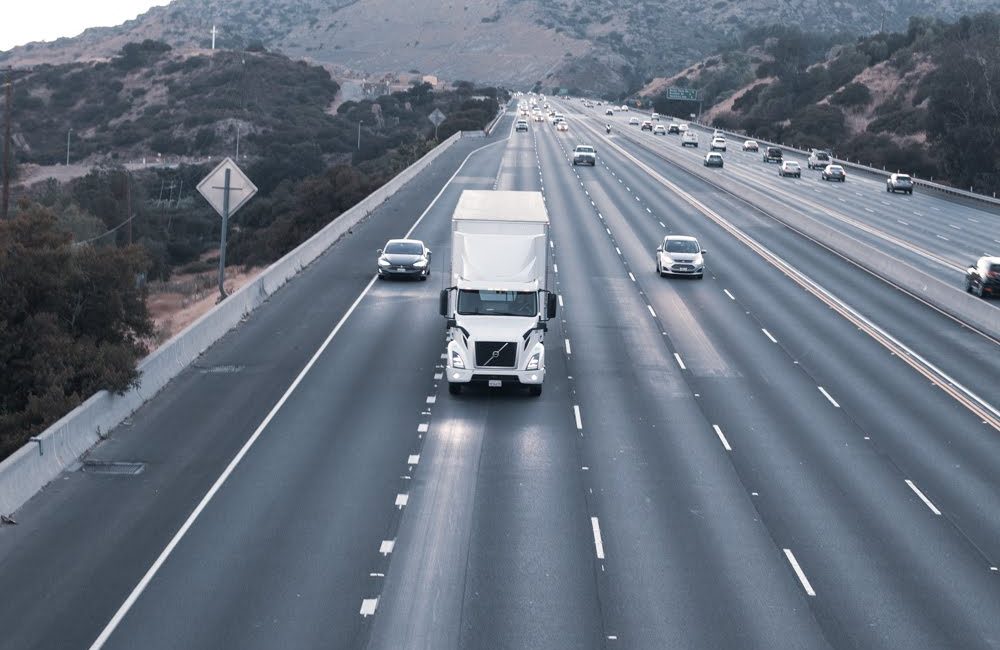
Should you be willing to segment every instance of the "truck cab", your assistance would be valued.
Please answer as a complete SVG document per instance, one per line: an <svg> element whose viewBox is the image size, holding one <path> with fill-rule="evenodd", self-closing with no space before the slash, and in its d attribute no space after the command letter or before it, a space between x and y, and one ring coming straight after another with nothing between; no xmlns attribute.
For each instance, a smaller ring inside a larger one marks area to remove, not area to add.
<svg viewBox="0 0 1000 650"><path fill-rule="evenodd" d="M450 394L458 394L466 384L474 383L485 384L491 388L512 385L526 386L531 395L540 395L545 375L545 336L548 320L556 316L557 296L548 290L549 219L540 192L466 190L461 195L452 219L452 241L451 286L441 291L438 311L447 319L446 377Z"/></svg>

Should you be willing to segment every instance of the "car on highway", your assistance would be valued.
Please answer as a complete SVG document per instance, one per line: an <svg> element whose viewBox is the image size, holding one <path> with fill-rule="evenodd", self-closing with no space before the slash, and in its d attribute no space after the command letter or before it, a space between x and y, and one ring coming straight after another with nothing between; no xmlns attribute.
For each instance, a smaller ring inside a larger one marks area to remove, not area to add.
<svg viewBox="0 0 1000 650"><path fill-rule="evenodd" d="M577 145L574 150L572 162L574 166L581 164L588 164L592 166L596 166L596 151L594 147L590 145Z"/></svg>
<svg viewBox="0 0 1000 650"><path fill-rule="evenodd" d="M517 120L515 129L518 133L522 131L527 132L528 130L528 124L527 120L523 119Z"/></svg>
<svg viewBox="0 0 1000 650"><path fill-rule="evenodd" d="M629 111L629 107L626 105L622 105L620 108L620 110L624 112L628 112Z"/></svg>
<svg viewBox="0 0 1000 650"><path fill-rule="evenodd" d="M688 130L689 126L687 123L682 123L678 125L678 129L680 133L684 133Z"/></svg>
<svg viewBox="0 0 1000 650"><path fill-rule="evenodd" d="M665 126L661 124L657 124L653 129L653 135L666 135L667 131Z"/></svg>
<svg viewBox="0 0 1000 650"><path fill-rule="evenodd" d="M613 109L609 108L605 110L605 115L612 116L614 115L614 113Z"/></svg>
<svg viewBox="0 0 1000 650"><path fill-rule="evenodd" d="M792 161L783 161L779 166L778 175L783 177L790 176L800 178L801 176L801 168L798 162Z"/></svg>
<svg viewBox="0 0 1000 650"><path fill-rule="evenodd" d="M648 130L651 131L653 130L653 125L651 121L647 120L646 120L642 122L641 126L641 130L644 131Z"/></svg>
<svg viewBox="0 0 1000 650"><path fill-rule="evenodd" d="M912 194L914 185L913 179L908 174L894 173L889 176L886 182L886 191L894 193L898 191L904 192L908 194Z"/></svg>
<svg viewBox="0 0 1000 650"><path fill-rule="evenodd" d="M724 166L724 161L722 155L716 152L709 152L704 159L704 166L710 167L713 166L721 168Z"/></svg>
<svg viewBox="0 0 1000 650"><path fill-rule="evenodd" d="M776 147L766 147L762 155L762 159L765 163L776 162L781 163L783 156L782 150Z"/></svg>
<svg viewBox="0 0 1000 650"><path fill-rule="evenodd" d="M756 141L752 140L746 140L741 147L744 152L750 151L757 152L759 151L759 145Z"/></svg>
<svg viewBox="0 0 1000 650"><path fill-rule="evenodd" d="M535 122L543 122L545 118L545 117L541 112L538 112L534 113L533 118Z"/></svg>
<svg viewBox="0 0 1000 650"><path fill-rule="evenodd" d="M846 172L842 166L833 164L828 164L823 170L821 174L822 181L833 181L846 182Z"/></svg>
<svg viewBox="0 0 1000 650"><path fill-rule="evenodd" d="M651 120L654 121L660 121L660 114L654 111L651 115Z"/></svg>
<svg viewBox="0 0 1000 650"><path fill-rule="evenodd" d="M713 151L719 150L725 152L727 149L727 144L725 138L721 136L714 136L710 143L710 150Z"/></svg>
<svg viewBox="0 0 1000 650"><path fill-rule="evenodd" d="M982 297L988 294L992 296L1000 295L1000 256L984 256L979 258L975 264L967 269L965 284L966 291Z"/></svg>
<svg viewBox="0 0 1000 650"><path fill-rule="evenodd" d="M832 163L832 157L830 152L825 150L813 149L810 154L807 161L807 165L809 169L823 169L827 166Z"/></svg>
<svg viewBox="0 0 1000 650"><path fill-rule="evenodd" d="M555 123L555 127L557 131L568 131L568 124L565 120L561 120Z"/></svg>
<svg viewBox="0 0 1000 650"><path fill-rule="evenodd" d="M692 146L696 148L699 146L698 137L697 133L693 131L686 131L682 133L681 142L682 146Z"/></svg>
<svg viewBox="0 0 1000 650"><path fill-rule="evenodd" d="M392 239L387 242L383 248L377 250L377 272L379 280L393 277L417 277L425 281L430 274L431 252L421 240L409 239Z"/></svg>
<svg viewBox="0 0 1000 650"><path fill-rule="evenodd" d="M667 235L656 251L656 271L661 277L670 275L703 278L705 264L703 256L708 253L701 246L695 237L679 235Z"/></svg>
<svg viewBox="0 0 1000 650"><path fill-rule="evenodd" d="M640 124L639 118L635 117L630 117L628 124L632 126L636 126Z"/></svg>
<svg viewBox="0 0 1000 650"><path fill-rule="evenodd" d="M680 125L677 123L670 123L667 128L667 134L680 134Z"/></svg>

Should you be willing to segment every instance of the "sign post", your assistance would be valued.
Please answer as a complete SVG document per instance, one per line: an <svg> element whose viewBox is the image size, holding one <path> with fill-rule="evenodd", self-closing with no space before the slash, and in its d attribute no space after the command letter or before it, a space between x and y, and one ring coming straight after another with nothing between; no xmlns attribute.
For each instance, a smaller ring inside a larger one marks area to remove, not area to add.
<svg viewBox="0 0 1000 650"><path fill-rule="evenodd" d="M227 297L224 286L228 223L229 217L247 202L257 191L256 187L231 159L227 157L197 185L197 190L222 217L219 262L219 302Z"/></svg>
<svg viewBox="0 0 1000 650"><path fill-rule="evenodd" d="M427 118L434 124L435 128L435 141L439 140L438 139L438 128L441 123L446 119L446 115L439 109L435 109Z"/></svg>

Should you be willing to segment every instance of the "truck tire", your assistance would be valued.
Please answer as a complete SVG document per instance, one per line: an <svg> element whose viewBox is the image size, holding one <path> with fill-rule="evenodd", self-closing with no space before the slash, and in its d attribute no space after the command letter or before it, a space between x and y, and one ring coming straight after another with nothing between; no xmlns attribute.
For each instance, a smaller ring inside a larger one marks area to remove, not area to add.
<svg viewBox="0 0 1000 650"><path fill-rule="evenodd" d="M542 392L542 384L536 385L529 385L528 390L530 396L535 397L541 396Z"/></svg>
<svg viewBox="0 0 1000 650"><path fill-rule="evenodd" d="M462 390L462 385L457 383L453 383L449 382L448 387L449 393L452 395L459 395Z"/></svg>

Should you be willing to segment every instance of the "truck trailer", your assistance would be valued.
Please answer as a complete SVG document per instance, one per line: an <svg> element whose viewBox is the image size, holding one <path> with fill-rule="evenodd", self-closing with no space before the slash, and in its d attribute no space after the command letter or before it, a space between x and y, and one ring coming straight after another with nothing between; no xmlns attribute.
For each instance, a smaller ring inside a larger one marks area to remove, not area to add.
<svg viewBox="0 0 1000 650"><path fill-rule="evenodd" d="M452 217L452 234L450 286L441 291L439 309L447 324L446 376L451 394L459 394L465 384L482 383L492 388L513 385L527 386L531 395L540 396L545 374L545 355L544 340L548 320L556 316L557 296L548 290L549 218L540 192L464 190Z"/></svg>

